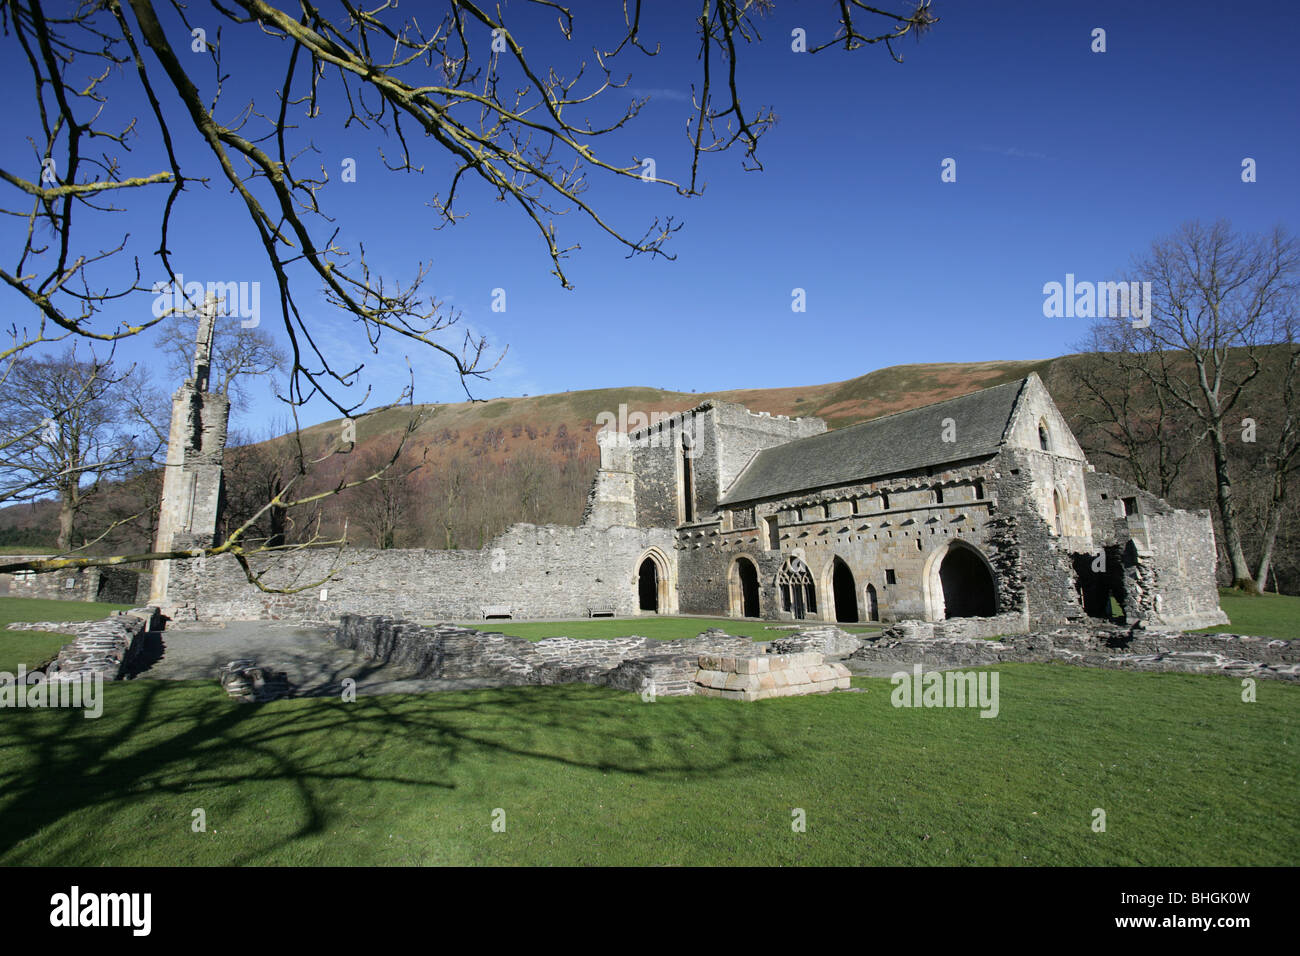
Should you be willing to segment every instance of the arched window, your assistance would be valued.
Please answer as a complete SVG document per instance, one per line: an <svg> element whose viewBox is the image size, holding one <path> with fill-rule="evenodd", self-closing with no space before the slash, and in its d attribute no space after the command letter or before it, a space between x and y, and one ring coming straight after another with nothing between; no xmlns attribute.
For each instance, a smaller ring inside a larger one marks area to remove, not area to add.
<svg viewBox="0 0 1300 956"><path fill-rule="evenodd" d="M780 592L783 610L791 614L797 619L803 619L809 614L817 613L815 590L811 575L806 564L799 558L792 556L783 565L777 575L777 585Z"/></svg>
<svg viewBox="0 0 1300 956"><path fill-rule="evenodd" d="M1045 421L1040 420L1038 427L1038 434L1041 451L1051 451L1051 444L1050 435Z"/></svg>
<svg viewBox="0 0 1300 956"><path fill-rule="evenodd" d="M1053 500L1054 522L1056 533L1059 536L1063 534L1062 508L1060 493L1054 490L1053 493Z"/></svg>
<svg viewBox="0 0 1300 956"><path fill-rule="evenodd" d="M692 523L695 519L692 450L690 437L684 430L681 437L683 512L683 523Z"/></svg>

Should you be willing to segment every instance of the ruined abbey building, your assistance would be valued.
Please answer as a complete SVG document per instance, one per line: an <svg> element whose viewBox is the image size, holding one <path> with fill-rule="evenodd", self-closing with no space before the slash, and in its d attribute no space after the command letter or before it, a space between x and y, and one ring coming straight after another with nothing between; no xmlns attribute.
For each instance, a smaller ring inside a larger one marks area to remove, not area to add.
<svg viewBox="0 0 1300 956"><path fill-rule="evenodd" d="M1037 374L1025 379L834 431L817 418L794 419L751 412L736 404L710 401L629 434L600 432L600 466L581 527L515 525L480 551L390 550L307 551L275 556L266 581L290 588L334 574L326 585L293 593L267 594L250 587L233 560L173 561L153 599L175 617L208 619L277 618L332 620L343 614L383 614L423 621L682 613L769 619L849 622L966 619L968 633L1022 633L1034 626L1106 616L1170 628L1197 628L1227 621L1216 601L1214 536L1209 513L1182 511L1120 479L1094 471ZM199 448L188 451L196 469L210 467L216 449L205 446L207 430L189 428L182 437L200 436ZM186 534L209 534L190 498ZM193 487L211 489L196 470Z"/></svg>

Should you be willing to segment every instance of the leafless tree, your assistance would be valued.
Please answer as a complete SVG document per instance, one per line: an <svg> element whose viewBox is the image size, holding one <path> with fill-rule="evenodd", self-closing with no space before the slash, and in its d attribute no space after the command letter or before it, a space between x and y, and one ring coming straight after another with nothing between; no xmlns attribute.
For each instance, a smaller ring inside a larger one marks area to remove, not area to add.
<svg viewBox="0 0 1300 956"><path fill-rule="evenodd" d="M737 148L750 168L759 168L758 142L775 120L770 108L752 109L741 100L739 62L773 0L711 0L695 16L700 68L686 119L690 177L680 184L648 173L641 157L616 154L620 131L632 125L648 99L640 96L610 112L607 93L626 88L631 75L613 72L627 59L655 56L660 48L643 30L641 0L626 0L616 16L587 54L558 62L575 48L575 17L555 0L533 0L510 12L467 0L446 0L413 13L387 0L363 8L344 0L329 9L301 0L290 11L262 0L216 0L196 5L176 0L84 0L66 7L41 0L1 0L5 51L28 72L34 120L22 131L32 148L29 165L0 169L9 254L0 264L0 283L22 304L0 363L40 345L69 337L114 340L142 333L178 310L156 307L159 286L183 290L182 312L198 308L171 241L195 192L225 189L275 280L271 301L290 352L283 398L295 412L312 399L327 402L343 416L358 415L370 399L359 366L339 366L316 321L301 308L312 285L374 352L384 335L443 354L466 387L496 367L486 340L455 328L460 316L424 289L429 267L418 263L404 282L378 275L361 244L345 245L323 189L331 178L312 136L328 124L362 127L373 137L385 168L400 177L452 167L429 203L441 229L461 219L460 195L471 180L514 207L536 229L560 283L570 285L561 263L577 246L561 244L555 222L568 212L585 219L631 254L671 257L664 246L681 224L657 219L641 231L614 224L585 195L591 177L655 184L689 197L703 191L702 158ZM914 0L898 14L854 0L831 4L837 26L807 51L882 45L899 61L895 40L923 34L937 22L928 0ZM260 92L232 109L224 99L223 51L233 46L262 72L242 85ZM556 17L561 52L554 62L539 62L524 52L539 13ZM47 561L3 568L40 570L190 555L180 552ZM156 234L138 239L115 226L114 215L127 209L158 209ZM242 560L244 534L236 529L222 547ZM109 312L144 316L143 300L154 302L150 318L120 322ZM264 503L268 509L287 507L286 490Z"/></svg>
<svg viewBox="0 0 1300 956"><path fill-rule="evenodd" d="M18 357L9 365L0 386L0 501L24 500L40 495L54 495L59 503L58 549L65 552L73 547L77 517L105 480L125 474L131 465L150 458L153 450L127 429L123 416L130 374L113 369L111 361L80 360L71 346L60 354L44 358Z"/></svg>
<svg viewBox="0 0 1300 956"><path fill-rule="evenodd" d="M1205 442L1213 469L1213 497L1234 588L1256 591L1265 583L1276 527L1297 462L1296 355L1295 337L1297 286L1300 281L1300 244L1281 227L1261 236L1236 234L1228 223L1220 221L1208 226L1191 221L1134 261L1129 279L1153 283L1149 326L1127 319L1100 319L1094 335L1115 350L1102 357L1132 379L1125 387L1139 383L1160 404L1160 413L1177 410L1193 428L1193 438ZM1255 572L1246 558L1238 492L1240 444L1262 440L1270 443L1274 505L1263 510L1265 527ZM1283 366L1277 392L1248 405L1247 392L1271 363ZM1257 432L1265 419L1271 422L1271 431Z"/></svg>

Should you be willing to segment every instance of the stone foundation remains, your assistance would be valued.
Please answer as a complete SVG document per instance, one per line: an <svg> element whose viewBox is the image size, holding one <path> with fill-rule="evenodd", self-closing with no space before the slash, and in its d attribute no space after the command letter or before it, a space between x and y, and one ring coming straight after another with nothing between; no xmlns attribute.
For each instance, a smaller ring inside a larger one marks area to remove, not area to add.
<svg viewBox="0 0 1300 956"><path fill-rule="evenodd" d="M811 652L733 657L702 654L698 660L699 667L694 680L694 693L704 696L749 701L850 689L850 672L843 664L826 662L822 654Z"/></svg>
<svg viewBox="0 0 1300 956"><path fill-rule="evenodd" d="M1101 668L1228 675L1300 682L1300 646L1297 642L1242 635L1210 633L1199 634L1105 625L1068 626L994 641L960 636L938 636L938 626L921 622L906 622L886 630L877 638L865 640L848 660L874 664L920 664L938 667L965 666L991 666L1005 662L1056 662Z"/></svg>
<svg viewBox="0 0 1300 956"><path fill-rule="evenodd" d="M131 673L144 649L144 637L155 620L156 608L142 608L99 621L83 622L42 622L38 624L10 625L10 629L41 630L76 634L76 638L62 648L56 659L44 669L48 681L75 681L98 673L106 681L123 679Z"/></svg>

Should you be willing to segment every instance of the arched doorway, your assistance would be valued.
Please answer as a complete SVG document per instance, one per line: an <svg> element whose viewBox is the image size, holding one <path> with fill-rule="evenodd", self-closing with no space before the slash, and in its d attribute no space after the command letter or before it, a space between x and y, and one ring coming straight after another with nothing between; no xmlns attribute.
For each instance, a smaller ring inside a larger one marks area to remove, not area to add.
<svg viewBox="0 0 1300 956"><path fill-rule="evenodd" d="M856 585L851 571L841 558L835 557L833 561L831 583L834 606L835 621L846 623L857 622L859 618L856 597Z"/></svg>
<svg viewBox="0 0 1300 956"><path fill-rule="evenodd" d="M648 557L643 560L638 570L639 609L644 612L658 613L660 609L659 594L659 578L658 569L654 560Z"/></svg>
<svg viewBox="0 0 1300 956"><path fill-rule="evenodd" d="M655 566L654 558L646 558L641 564L637 571L637 592L641 598L641 610L659 614L659 568Z"/></svg>
<svg viewBox="0 0 1300 956"><path fill-rule="evenodd" d="M936 551L928 561L925 575L927 608L930 620L938 621L958 617L991 616L997 613L997 588L995 578L989 563L979 551L963 542L953 541Z"/></svg>
<svg viewBox="0 0 1300 956"><path fill-rule="evenodd" d="M817 609L815 588L808 567L799 557L790 556L778 573L776 582L781 598L783 611L792 615L795 619L802 620L810 614L815 614Z"/></svg>
<svg viewBox="0 0 1300 956"><path fill-rule="evenodd" d="M864 594L867 620L872 621L880 621L879 609L877 592L873 584L867 584Z"/></svg>
<svg viewBox="0 0 1300 956"><path fill-rule="evenodd" d="M760 616L759 588L757 567L749 558L739 557L733 562L729 578L730 604L730 613L734 617L756 618Z"/></svg>
<svg viewBox="0 0 1300 956"><path fill-rule="evenodd" d="M640 613L673 614L677 612L676 582L673 567L662 551L656 547L651 547L641 554L634 567L635 571L632 582L636 592L636 606Z"/></svg>

